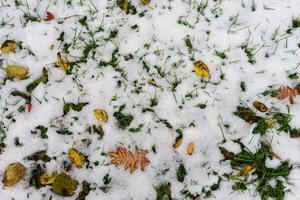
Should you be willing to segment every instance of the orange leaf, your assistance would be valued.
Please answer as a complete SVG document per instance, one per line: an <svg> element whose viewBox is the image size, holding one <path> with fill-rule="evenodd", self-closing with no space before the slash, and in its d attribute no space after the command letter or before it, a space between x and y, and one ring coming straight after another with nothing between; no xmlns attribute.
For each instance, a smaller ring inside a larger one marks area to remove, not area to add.
<svg viewBox="0 0 300 200"><path fill-rule="evenodd" d="M277 99L281 100L287 98L289 98L290 103L293 104L294 104L294 99L292 98L295 98L298 93L298 90L296 89L291 88L288 86L283 87L276 95Z"/></svg>
<svg viewBox="0 0 300 200"><path fill-rule="evenodd" d="M195 147L195 143L193 142L191 142L188 146L187 151L188 155L192 155L194 152Z"/></svg>
<svg viewBox="0 0 300 200"><path fill-rule="evenodd" d="M112 158L111 163L117 165L123 165L125 166L125 170L130 169L130 173L134 172L138 167L140 164L141 169L144 171L145 168L150 162L146 156L146 151L141 152L135 151L137 152L133 152L122 147L117 147L117 150L114 152L109 152L108 155Z"/></svg>

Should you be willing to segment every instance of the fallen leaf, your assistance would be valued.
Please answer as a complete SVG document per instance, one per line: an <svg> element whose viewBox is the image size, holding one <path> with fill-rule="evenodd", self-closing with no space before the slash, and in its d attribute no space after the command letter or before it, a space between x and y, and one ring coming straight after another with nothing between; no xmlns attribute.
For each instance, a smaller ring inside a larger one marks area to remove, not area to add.
<svg viewBox="0 0 300 200"><path fill-rule="evenodd" d="M53 14L51 12L47 11L46 14L46 19L45 17L44 21L50 21L54 19L55 18Z"/></svg>
<svg viewBox="0 0 300 200"><path fill-rule="evenodd" d="M150 2L150 0L140 0L143 5L148 5Z"/></svg>
<svg viewBox="0 0 300 200"><path fill-rule="evenodd" d="M183 138L182 137L180 138L177 137L175 140L175 143L173 144L173 148L177 148L182 144Z"/></svg>
<svg viewBox="0 0 300 200"><path fill-rule="evenodd" d="M238 176L244 176L249 174L256 166L253 164L249 164L251 165L247 165L245 166L239 171Z"/></svg>
<svg viewBox="0 0 300 200"><path fill-rule="evenodd" d="M61 54L59 51L57 54L57 60L56 65L65 71L67 74L70 73L71 69L71 65L63 61L62 56L61 58Z"/></svg>
<svg viewBox="0 0 300 200"><path fill-rule="evenodd" d="M189 144L187 148L187 151L188 155L192 155L194 152L195 147L195 143L193 142L189 143Z"/></svg>
<svg viewBox="0 0 300 200"><path fill-rule="evenodd" d="M231 160L231 159L235 154L234 153L229 151L223 147L219 147L219 149L221 153L224 157L225 158L221 161L230 160Z"/></svg>
<svg viewBox="0 0 300 200"><path fill-rule="evenodd" d="M288 86L284 86L286 87L281 88L277 94L277 96L276 94L277 99L281 100L287 98L289 98L290 103L293 104L294 104L294 99L292 98L295 98L298 93L298 90L296 89L291 88Z"/></svg>
<svg viewBox="0 0 300 200"><path fill-rule="evenodd" d="M296 129L294 129L290 131L290 138L300 138L300 130Z"/></svg>
<svg viewBox="0 0 300 200"><path fill-rule="evenodd" d="M94 110L93 112L96 119L102 122L107 122L108 120L108 115L106 111L102 109L94 109Z"/></svg>
<svg viewBox="0 0 300 200"><path fill-rule="evenodd" d="M77 168L81 168L85 163L86 161L86 157L85 155L74 148L70 148L68 152L69 159L73 162L71 163L74 163Z"/></svg>
<svg viewBox="0 0 300 200"><path fill-rule="evenodd" d="M55 179L53 183L52 188L53 192L59 195L64 196L72 196L77 188L78 183L76 182L78 181L74 180L68 175L64 173L60 173Z"/></svg>
<svg viewBox="0 0 300 200"><path fill-rule="evenodd" d="M261 112L267 112L268 110L267 106L261 102L259 101L254 101L253 104L254 107Z"/></svg>
<svg viewBox="0 0 300 200"><path fill-rule="evenodd" d="M210 72L208 67L203 61L199 60L200 61L195 62L194 66L194 70L197 75L200 76L204 77L208 77L210 76Z"/></svg>
<svg viewBox="0 0 300 200"><path fill-rule="evenodd" d="M173 148L177 148L182 144L183 138L183 134L181 129L177 129L176 131L179 135L175 138L175 143L173 144Z"/></svg>
<svg viewBox="0 0 300 200"><path fill-rule="evenodd" d="M10 40L6 40L1 46L0 50L4 53L8 53L13 52L18 48L19 44L14 41Z"/></svg>
<svg viewBox="0 0 300 200"><path fill-rule="evenodd" d="M39 178L39 182L43 185L53 185L54 182L57 176L57 173L56 172L51 175L47 175L49 174L47 173L42 174Z"/></svg>
<svg viewBox="0 0 300 200"><path fill-rule="evenodd" d="M12 64L13 65L8 65L5 69L7 76L11 78L22 79L26 78L28 73L28 69L25 67L20 65Z"/></svg>
<svg viewBox="0 0 300 200"><path fill-rule="evenodd" d="M130 169L130 171L131 173L135 171L138 168L139 164L143 172L145 168L150 162L146 156L147 151L137 152L139 151L133 152L122 147L117 147L117 149L115 152L111 152L107 153L112 157L111 163L113 164L120 165L125 165L125 170Z"/></svg>
<svg viewBox="0 0 300 200"><path fill-rule="evenodd" d="M6 169L4 173L4 178L3 176L2 182L4 185L5 186L12 186L18 183L25 175L26 169L21 163L17 162L9 165Z"/></svg>
<svg viewBox="0 0 300 200"><path fill-rule="evenodd" d="M117 0L117 4L120 8L126 12L128 12L128 4L129 6L128 0Z"/></svg>

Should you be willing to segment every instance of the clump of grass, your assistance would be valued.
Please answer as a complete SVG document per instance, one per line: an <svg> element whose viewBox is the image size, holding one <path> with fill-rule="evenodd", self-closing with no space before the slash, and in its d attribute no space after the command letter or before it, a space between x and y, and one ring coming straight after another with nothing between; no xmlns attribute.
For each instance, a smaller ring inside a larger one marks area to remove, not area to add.
<svg viewBox="0 0 300 200"><path fill-rule="evenodd" d="M292 21L292 26L293 28L297 28L300 27L300 17L296 17L298 18L293 18Z"/></svg>
<svg viewBox="0 0 300 200"><path fill-rule="evenodd" d="M235 191L245 191L251 185L255 185L256 189L262 200L267 200L271 198L278 200L283 200L285 195L285 187L283 181L285 179L289 176L292 165L287 161L281 161L279 165L274 168L270 168L266 166L266 162L267 158L272 159L276 154L274 153L270 144L262 142L259 149L255 153L250 151L246 146L242 144L241 147L242 151L232 156L227 158L230 162L233 169L240 169L240 172L248 166L252 166L250 171L243 175L236 175L236 176L225 174L229 179L234 182L232 189ZM244 176L244 179L241 177Z"/></svg>

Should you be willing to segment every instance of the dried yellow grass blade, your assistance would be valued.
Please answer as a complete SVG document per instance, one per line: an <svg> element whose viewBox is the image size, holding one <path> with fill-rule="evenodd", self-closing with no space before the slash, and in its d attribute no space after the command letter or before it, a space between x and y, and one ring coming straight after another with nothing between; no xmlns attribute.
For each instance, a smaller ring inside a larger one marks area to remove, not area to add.
<svg viewBox="0 0 300 200"><path fill-rule="evenodd" d="M74 148L70 148L68 152L69 159L73 162L71 163L74 163L77 168L81 168L85 163L86 162L86 158L85 155Z"/></svg>
<svg viewBox="0 0 300 200"><path fill-rule="evenodd" d="M197 75L200 76L204 77L208 77L210 76L210 72L208 67L203 61L199 60L200 61L195 62L194 66L194 70Z"/></svg>
<svg viewBox="0 0 300 200"><path fill-rule="evenodd" d="M14 52L18 47L19 46L18 43L17 43L14 41L10 40L6 40L2 45L0 49L3 53L7 53Z"/></svg>
<svg viewBox="0 0 300 200"><path fill-rule="evenodd" d="M194 152L195 148L195 144L196 143L192 142L190 143L189 144L187 150L188 155L192 155Z"/></svg>
<svg viewBox="0 0 300 200"><path fill-rule="evenodd" d="M108 120L108 115L106 111L102 109L94 109L94 110L93 112L96 119L102 122L107 122Z"/></svg>
<svg viewBox="0 0 300 200"><path fill-rule="evenodd" d="M4 176L2 182L4 186L13 186L19 182L25 175L26 169L21 163L17 162L9 165L6 169L4 173Z"/></svg>
<svg viewBox="0 0 300 200"><path fill-rule="evenodd" d="M5 69L6 72L9 77L19 79L23 79L27 77L28 73L28 69L26 67L14 64L12 65L8 65Z"/></svg>

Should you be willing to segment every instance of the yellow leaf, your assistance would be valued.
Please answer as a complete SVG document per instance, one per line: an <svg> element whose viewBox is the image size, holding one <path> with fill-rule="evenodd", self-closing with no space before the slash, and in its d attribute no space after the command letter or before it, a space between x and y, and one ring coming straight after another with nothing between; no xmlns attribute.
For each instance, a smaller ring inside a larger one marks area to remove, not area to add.
<svg viewBox="0 0 300 200"><path fill-rule="evenodd" d="M143 5L148 5L150 2L150 0L140 0Z"/></svg>
<svg viewBox="0 0 300 200"><path fill-rule="evenodd" d="M55 179L58 174L57 173L53 173L51 176L46 173L45 173L43 174L39 177L40 184L41 183L43 185L52 185L54 183Z"/></svg>
<svg viewBox="0 0 300 200"><path fill-rule="evenodd" d="M208 77L210 76L210 72L208 67L205 63L200 60L196 62L195 62L194 66L194 70L197 75L199 76Z"/></svg>
<svg viewBox="0 0 300 200"><path fill-rule="evenodd" d="M249 165L247 165L242 168L244 169L241 169L238 175L239 176L244 176L249 174L255 167L255 165L253 164Z"/></svg>
<svg viewBox="0 0 300 200"><path fill-rule="evenodd" d="M102 109L94 109L94 110L93 112L96 119L102 122L107 122L108 120L108 115L106 111Z"/></svg>
<svg viewBox="0 0 300 200"><path fill-rule="evenodd" d="M71 69L71 65L63 61L62 56L61 58L61 54L59 51L57 54L57 60L56 65L62 69L66 72L69 73Z"/></svg>
<svg viewBox="0 0 300 200"><path fill-rule="evenodd" d="M19 182L25 175L26 169L21 163L17 162L9 165L6 169L4 173L4 176L2 182L4 185L5 186L12 186Z"/></svg>
<svg viewBox="0 0 300 200"><path fill-rule="evenodd" d="M7 53L14 52L17 48L19 45L14 41L10 40L6 40L2 45L1 48L0 48L3 53Z"/></svg>
<svg viewBox="0 0 300 200"><path fill-rule="evenodd" d="M86 160L86 159L85 155L74 148L70 148L68 152L69 158L72 162L73 163L74 163L77 168L81 168L84 164Z"/></svg>
<svg viewBox="0 0 300 200"><path fill-rule="evenodd" d="M195 147L195 143L193 142L191 142L188 146L187 151L188 155L192 155L194 152Z"/></svg>
<svg viewBox="0 0 300 200"><path fill-rule="evenodd" d="M12 78L21 79L26 78L28 73L28 69L26 67L14 64L12 65L8 65L5 69L6 72L8 76Z"/></svg>
<svg viewBox="0 0 300 200"><path fill-rule="evenodd" d="M117 2L118 6L123 10L126 12L128 11L128 8L129 4L128 0L120 0L118 1Z"/></svg>

